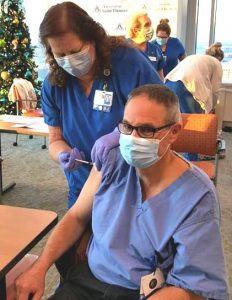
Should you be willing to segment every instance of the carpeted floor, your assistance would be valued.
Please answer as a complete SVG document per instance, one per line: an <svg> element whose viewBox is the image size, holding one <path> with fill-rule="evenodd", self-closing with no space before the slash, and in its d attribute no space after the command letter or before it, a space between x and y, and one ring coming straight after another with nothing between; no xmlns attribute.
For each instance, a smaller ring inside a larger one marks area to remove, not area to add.
<svg viewBox="0 0 232 300"><path fill-rule="evenodd" d="M0 200L1 204L46 209L56 211L60 218L66 212L66 205L67 191L66 182L63 173L57 164L53 162L50 158L47 150L42 150L43 138L39 136L29 140L28 136L19 135L18 148L12 145L15 140L15 135L7 134L2 134L2 156L4 160L3 165L3 184L5 185L12 181L16 181L16 187L3 195ZM223 241L228 272L228 281L232 291L232 227L231 223L232 217L232 203L231 199L232 191L232 133L223 133L227 145L226 154L226 158L219 161L219 172L217 189L219 195L222 215L221 222L221 226ZM46 288L43 300L52 293L58 282L58 274L53 266L48 273L46 280ZM30 253L39 254L47 238L46 236Z"/></svg>
<svg viewBox="0 0 232 300"><path fill-rule="evenodd" d="M58 213L60 219L66 210L67 189L65 178L62 171L57 164L50 159L47 149L43 150L40 148L44 141L43 137L35 137L31 139L27 136L20 135L17 148L12 145L15 140L15 135L11 134L2 134L2 156L4 160L3 165L3 184L4 186L13 181L15 181L16 185L13 189L6 193L1 197L0 202L7 205L27 207L44 209L48 210L52 210ZM46 299L48 295L52 293L57 285L58 279L58 274L54 266L49 271L46 278L46 289L43 299ZM47 238L46 236L38 245L32 249L31 253L35 254L39 254Z"/></svg>

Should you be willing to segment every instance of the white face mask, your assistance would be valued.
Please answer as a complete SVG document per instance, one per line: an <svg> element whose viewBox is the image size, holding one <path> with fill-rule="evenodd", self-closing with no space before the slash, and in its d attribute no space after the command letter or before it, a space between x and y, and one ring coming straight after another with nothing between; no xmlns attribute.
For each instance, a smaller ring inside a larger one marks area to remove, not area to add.
<svg viewBox="0 0 232 300"><path fill-rule="evenodd" d="M147 139L139 137L135 137L132 135L126 135L121 133L119 142L120 146L120 152L124 159L128 164L138 168L146 168L150 166L155 163L163 157L167 151L169 147L168 145L167 149L164 154L160 157L158 156L159 146L160 142L168 135L169 131L167 133L161 140L157 139Z"/></svg>
<svg viewBox="0 0 232 300"><path fill-rule="evenodd" d="M55 57L57 64L70 74L78 78L79 78L87 74L91 68L92 67L92 63L91 58L89 52L89 47L87 47L87 48L80 52L72 54L67 56L61 57Z"/></svg>

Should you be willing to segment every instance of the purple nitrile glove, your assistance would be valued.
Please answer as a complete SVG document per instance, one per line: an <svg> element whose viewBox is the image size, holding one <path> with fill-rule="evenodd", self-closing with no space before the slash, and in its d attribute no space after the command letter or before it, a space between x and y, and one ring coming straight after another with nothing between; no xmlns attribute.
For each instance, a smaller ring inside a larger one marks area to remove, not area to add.
<svg viewBox="0 0 232 300"><path fill-rule="evenodd" d="M73 171L77 169L81 164L82 163L75 160L76 159L85 160L85 156L83 152L79 151L77 148L73 148L70 152L62 152L59 154L58 159L59 163L63 170L68 171Z"/></svg>
<svg viewBox="0 0 232 300"><path fill-rule="evenodd" d="M92 149L91 154L92 162L96 164L95 165L98 171L100 171L102 166L103 161L105 160L110 150L114 148L119 146L119 141L120 133L117 128L114 131L99 138L95 143Z"/></svg>

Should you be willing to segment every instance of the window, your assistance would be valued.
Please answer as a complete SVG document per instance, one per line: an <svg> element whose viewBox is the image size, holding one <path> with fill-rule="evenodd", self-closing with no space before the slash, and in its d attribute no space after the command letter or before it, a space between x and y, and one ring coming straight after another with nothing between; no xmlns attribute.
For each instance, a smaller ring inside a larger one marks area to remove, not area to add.
<svg viewBox="0 0 232 300"><path fill-rule="evenodd" d="M211 0L203 0L201 1L199 0L198 7L198 16L197 31L196 50L196 54L204 54L206 49L207 49L209 42L210 31L211 11Z"/></svg>
<svg viewBox="0 0 232 300"><path fill-rule="evenodd" d="M48 2L47 0L34 1L32 6L32 4L31 0L24 0L23 5L24 3L26 22L29 28L32 45L36 47L35 50L35 62L38 66L38 76L40 80L43 80L46 76L48 72L48 69L45 62L45 57L44 50L40 44L39 41L39 26L42 21L43 18L45 13L49 7Z"/></svg>
<svg viewBox="0 0 232 300"><path fill-rule="evenodd" d="M222 48L224 52L225 56L223 62L222 61L223 71L223 82L232 82L232 42L231 33L230 31L232 27L232 19L231 17L232 3L231 1L223 0L217 0L216 22L215 31L215 41L217 42L221 42L222 44Z"/></svg>
<svg viewBox="0 0 232 300"><path fill-rule="evenodd" d="M225 0L198 0L198 20L197 29L196 52L198 54L204 54L205 50L211 43L216 42L222 42L222 50L224 51L225 57L222 62L223 72L223 83L232 83L232 41L230 32L230 28L232 28L232 20L231 16L232 2ZM212 4L214 5L212 10Z"/></svg>

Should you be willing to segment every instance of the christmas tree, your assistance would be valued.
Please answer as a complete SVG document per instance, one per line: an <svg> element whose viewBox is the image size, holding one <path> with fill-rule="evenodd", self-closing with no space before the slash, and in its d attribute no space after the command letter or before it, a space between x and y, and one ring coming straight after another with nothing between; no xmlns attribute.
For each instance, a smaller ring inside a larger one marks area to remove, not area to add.
<svg viewBox="0 0 232 300"><path fill-rule="evenodd" d="M25 22L25 12L23 6L22 0L0 0L1 4L0 21L0 114L16 114L16 104L8 100L8 94L14 78L24 78L31 82L38 97L40 93L41 83L38 79L38 74L36 70L37 67L33 59L34 55L35 47L31 46L31 41L28 27Z"/></svg>

